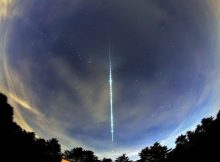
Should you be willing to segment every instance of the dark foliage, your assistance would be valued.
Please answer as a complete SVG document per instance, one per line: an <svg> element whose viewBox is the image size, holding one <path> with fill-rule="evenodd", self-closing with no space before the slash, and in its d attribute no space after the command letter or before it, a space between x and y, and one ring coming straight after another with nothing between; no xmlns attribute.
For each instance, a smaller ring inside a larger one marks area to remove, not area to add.
<svg viewBox="0 0 220 162"><path fill-rule="evenodd" d="M94 152L88 150L84 150L80 147L76 147L78 148L75 148L69 151L67 150L64 152L63 157L68 160L72 162L97 162L99 161L97 156L94 155Z"/></svg>
<svg viewBox="0 0 220 162"><path fill-rule="evenodd" d="M189 162L200 161L215 162L219 161L220 139L220 111L214 121L214 118L212 117L202 119L201 124L197 126L197 128L193 131L189 131L184 135L180 135L176 140L176 146L172 151L168 150L166 146L162 146L158 143L156 143L152 146L144 149L139 153L140 158L139 162Z"/></svg>
<svg viewBox="0 0 220 162"><path fill-rule="evenodd" d="M171 151L165 146L161 146L157 141L153 146L149 147L147 147L140 152L139 154L140 158L139 162L157 162L166 160L168 156L169 151Z"/></svg>
<svg viewBox="0 0 220 162"><path fill-rule="evenodd" d="M106 158L105 158L101 161L104 162L112 162L112 159Z"/></svg>
<svg viewBox="0 0 220 162"><path fill-rule="evenodd" d="M14 122L13 121L13 109L7 102L7 97L1 93L0 94L0 128L1 132L0 134L1 156L1 161L16 162L14 161L31 162L60 162L61 160L61 148L58 142L58 140L54 139L54 138L47 141L43 139L36 138L34 133L32 132L27 132L24 130Z"/></svg>
<svg viewBox="0 0 220 162"><path fill-rule="evenodd" d="M212 162L219 161L219 157L220 135L220 119L219 112L215 121L213 117L211 117L202 119L201 124L197 126L197 128L193 131L189 131L184 135L179 136L176 140L176 147L169 155L168 162L174 162L179 161L177 162L196 161L203 161Z"/></svg>
<svg viewBox="0 0 220 162"><path fill-rule="evenodd" d="M127 156L125 155L127 154L123 154L123 155L118 157L115 161L116 162L131 162Z"/></svg>

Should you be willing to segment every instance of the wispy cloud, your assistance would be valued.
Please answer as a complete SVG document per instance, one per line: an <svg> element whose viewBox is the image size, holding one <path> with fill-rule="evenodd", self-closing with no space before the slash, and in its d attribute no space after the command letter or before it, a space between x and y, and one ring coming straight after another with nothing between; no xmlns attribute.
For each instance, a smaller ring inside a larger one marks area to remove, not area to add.
<svg viewBox="0 0 220 162"><path fill-rule="evenodd" d="M0 0L0 19L4 19L8 16L9 16L10 13L9 12L11 11L11 7L14 1L12 0Z"/></svg>

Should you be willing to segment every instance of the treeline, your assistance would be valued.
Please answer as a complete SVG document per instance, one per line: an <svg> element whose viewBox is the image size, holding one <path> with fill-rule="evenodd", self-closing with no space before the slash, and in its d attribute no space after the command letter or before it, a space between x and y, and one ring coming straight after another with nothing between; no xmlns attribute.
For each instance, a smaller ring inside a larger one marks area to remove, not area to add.
<svg viewBox="0 0 220 162"><path fill-rule="evenodd" d="M112 162L112 159L105 158L101 160L90 150L84 150L83 148L79 147L69 150L64 151L64 153L61 152L61 147L59 144L57 139L53 138L49 140L45 140L41 138L37 138L33 132L27 132L24 130L13 121L13 108L8 104L6 96L0 93L0 127L1 133L0 143L2 148L0 152L1 152L1 161L14 162L22 161L23 162L60 162L62 158L72 162ZM167 146L163 146L157 142L152 145L152 146L144 148L139 154L140 159L136 162L180 162L201 161L214 162L220 161L219 155L220 151L220 110L216 118L211 117L202 119L201 123L197 127L194 131L189 131L185 134L177 137L176 142L176 147L173 149L168 149ZM131 162L131 160L124 154L116 158L115 162Z"/></svg>
<svg viewBox="0 0 220 162"><path fill-rule="evenodd" d="M197 125L196 129L193 131L189 131L185 134L178 137L177 136L176 142L176 146L173 150L169 149L165 146L161 146L160 144L156 142L153 146L149 147L147 147L140 152L139 154L140 160L137 161L140 162L189 162L193 161L197 162L198 161L215 162L220 161L219 152L220 154L220 110L217 115L216 120L212 117L202 119L201 124Z"/></svg>
<svg viewBox="0 0 220 162"><path fill-rule="evenodd" d="M13 121L13 109L7 102L7 97L4 95L0 93L0 140L1 152L0 150L1 159L0 161L15 162L60 162L62 156L61 152L61 148L57 140L53 138L47 141L41 138L36 138L35 134L32 132L28 132L24 130Z"/></svg>

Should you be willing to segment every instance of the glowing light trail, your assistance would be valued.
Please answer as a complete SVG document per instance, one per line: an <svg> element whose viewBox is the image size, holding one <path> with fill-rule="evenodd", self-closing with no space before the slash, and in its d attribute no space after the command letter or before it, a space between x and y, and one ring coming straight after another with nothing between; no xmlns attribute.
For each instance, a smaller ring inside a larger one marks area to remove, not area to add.
<svg viewBox="0 0 220 162"><path fill-rule="evenodd" d="M110 114L111 112L110 117L110 121L111 131L112 143L114 140L114 124L113 109L113 101L112 97L113 99L112 95L113 97L112 86L112 72L111 57L111 46L109 42L109 82L110 98Z"/></svg>

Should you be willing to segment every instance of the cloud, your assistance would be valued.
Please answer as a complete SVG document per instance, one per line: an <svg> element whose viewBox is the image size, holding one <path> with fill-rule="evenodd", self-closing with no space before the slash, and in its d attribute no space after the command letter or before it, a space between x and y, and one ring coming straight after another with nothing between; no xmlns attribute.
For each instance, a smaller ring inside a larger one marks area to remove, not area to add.
<svg viewBox="0 0 220 162"><path fill-rule="evenodd" d="M24 6L25 6L29 3L30 5L30 1L26 0L0 0L0 22L2 22L1 27L2 27L4 22L14 19L16 17L21 16L22 12L24 8Z"/></svg>
<svg viewBox="0 0 220 162"><path fill-rule="evenodd" d="M7 17L9 14L10 9L13 3L13 0L0 0L0 18L1 20Z"/></svg>
<svg viewBox="0 0 220 162"><path fill-rule="evenodd" d="M109 103L109 97L108 86L107 82L103 82L103 80L105 81L107 76L101 75L100 76L98 71L94 73L94 71L90 71L94 76L95 77L91 78L95 80L88 79L90 80L85 80L79 76L76 72L73 71L76 69L71 68L68 64L67 62L63 62L62 59L52 60L52 66L57 73L58 76L62 83L66 85L71 91L73 93L77 95L77 96L80 100L80 106L85 108L86 109L88 114L92 116L94 121L98 123L102 122L106 122L108 119L108 115L107 110ZM77 103L75 104L72 105L77 105Z"/></svg>
<svg viewBox="0 0 220 162"><path fill-rule="evenodd" d="M23 100L16 96L10 93L7 93L7 96L11 98L11 99L22 107L26 109L35 114L39 115L41 113L37 110L39 109L34 108L33 109L31 105L29 105L29 103L27 101Z"/></svg>

